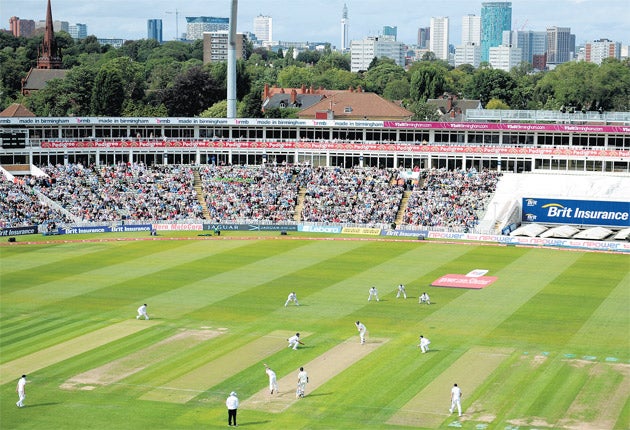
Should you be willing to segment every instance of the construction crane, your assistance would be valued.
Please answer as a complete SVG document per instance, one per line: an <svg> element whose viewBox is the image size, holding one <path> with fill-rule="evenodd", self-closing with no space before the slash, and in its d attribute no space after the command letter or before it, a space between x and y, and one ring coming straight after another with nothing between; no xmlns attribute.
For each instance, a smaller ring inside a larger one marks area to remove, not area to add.
<svg viewBox="0 0 630 430"><path fill-rule="evenodd" d="M175 16L175 30L176 34L175 36L175 40L179 40L179 29L178 31L179 14L178 9L175 9L175 11L167 11L164 13L169 14L174 14Z"/></svg>

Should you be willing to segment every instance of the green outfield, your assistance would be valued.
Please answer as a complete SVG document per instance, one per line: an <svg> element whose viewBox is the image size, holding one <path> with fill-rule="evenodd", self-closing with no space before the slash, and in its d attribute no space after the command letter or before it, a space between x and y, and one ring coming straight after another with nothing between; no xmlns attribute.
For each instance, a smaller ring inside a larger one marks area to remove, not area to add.
<svg viewBox="0 0 630 430"><path fill-rule="evenodd" d="M294 233L287 236L237 237L228 232L219 238L167 233L156 239L130 235L137 240L106 240L120 236L86 236L75 242L56 239L48 243L22 244L27 240L43 240L37 235L0 246L0 429L174 429L227 427L226 396L236 390L241 403L238 414L239 427L262 429L404 429L408 428L629 430L630 426L630 255L607 253L410 240L307 238ZM431 287L430 283L445 274L464 274L481 268L499 280L481 290ZM463 392L463 417L448 413L452 383L458 383ZM16 381L25 372L28 376L26 407L17 409ZM310 372L304 400L294 398L299 366ZM280 393L270 396L263 362L277 371ZM299 331L304 343L297 351L287 348L286 338ZM368 327L367 344L361 346L354 322L360 320ZM417 345L419 334L431 339L430 351L422 355ZM136 320L136 308L146 302L151 320ZM377 286L381 302L367 301L369 286ZM284 305L290 291L296 291L300 306ZM420 305L417 298L422 291L430 293L432 305ZM408 299L395 298L399 283L406 284Z"/></svg>

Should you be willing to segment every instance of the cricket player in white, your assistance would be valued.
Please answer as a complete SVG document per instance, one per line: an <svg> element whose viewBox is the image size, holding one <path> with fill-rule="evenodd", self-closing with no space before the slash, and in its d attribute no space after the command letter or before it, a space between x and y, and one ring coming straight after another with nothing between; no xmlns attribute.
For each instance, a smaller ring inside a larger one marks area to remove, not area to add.
<svg viewBox="0 0 630 430"><path fill-rule="evenodd" d="M421 335L420 338L420 342L418 346L420 347L422 353L426 353L429 349L430 340Z"/></svg>
<svg viewBox="0 0 630 430"><path fill-rule="evenodd" d="M451 406L448 413L452 413L454 410L456 406L457 408L459 417L463 416L462 415L461 408L461 399L462 395L463 395L461 390L456 383L455 383L451 391Z"/></svg>
<svg viewBox="0 0 630 430"><path fill-rule="evenodd" d="M17 403L16 404L17 407L21 408L24 406L23 402L25 399L26 395L25 395L26 375L22 375L17 384L16 391L18 395L19 399Z"/></svg>
<svg viewBox="0 0 630 430"><path fill-rule="evenodd" d="M429 295L425 292L423 292L421 296L419 298L419 303L425 303L429 305L430 305L430 300Z"/></svg>
<svg viewBox="0 0 630 430"><path fill-rule="evenodd" d="M293 350L297 350L298 346L298 344L302 343L299 338L300 338L300 334L298 333L297 333L295 335L287 339L289 348L293 348Z"/></svg>
<svg viewBox="0 0 630 430"><path fill-rule="evenodd" d="M399 298L402 294L405 299L407 298L406 293L405 286L402 284L401 283L398 287L397 295L396 298Z"/></svg>
<svg viewBox="0 0 630 430"><path fill-rule="evenodd" d="M265 365L265 371L268 376L269 380L269 384L270 394L274 394L274 390L278 394L278 387L276 374L265 362L264 367Z"/></svg>
<svg viewBox="0 0 630 430"><path fill-rule="evenodd" d="M290 302L294 302L296 306L300 306L299 305L295 292L292 292L289 294L284 306L287 307Z"/></svg>
<svg viewBox="0 0 630 430"><path fill-rule="evenodd" d="M149 317L147 313L147 304L144 304L137 309L138 314L136 317L136 319L140 319L142 317L146 318L145 319L145 320L149 320Z"/></svg>
<svg viewBox="0 0 630 430"><path fill-rule="evenodd" d="M376 288L374 286L370 288L369 293L368 301L371 301L373 297L377 302L379 301L378 292Z"/></svg>
<svg viewBox="0 0 630 430"><path fill-rule="evenodd" d="M360 342L361 344L365 344L365 338L366 332L367 330L365 325L359 321L355 321L357 322L355 324L358 330L360 337Z"/></svg>
<svg viewBox="0 0 630 430"><path fill-rule="evenodd" d="M305 371L303 367L300 367L298 375L297 389L296 394L296 398L303 398L305 394L305 389L306 385L309 381L308 375L306 371Z"/></svg>

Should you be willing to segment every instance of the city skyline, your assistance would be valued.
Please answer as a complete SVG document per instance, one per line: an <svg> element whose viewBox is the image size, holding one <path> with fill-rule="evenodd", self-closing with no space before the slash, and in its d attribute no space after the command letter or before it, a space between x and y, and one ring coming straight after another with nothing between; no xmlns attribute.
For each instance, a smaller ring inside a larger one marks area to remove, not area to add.
<svg viewBox="0 0 630 430"><path fill-rule="evenodd" d="M383 8L383 2L374 0L346 0L290 2L271 0L262 3L251 0L239 0L237 32L254 32L254 17L264 14L273 18L274 41L328 42L339 49L341 42L340 25L344 3L348 6L349 40L380 35L384 26L397 26L398 40L409 45L417 43L418 27L428 27L432 17L449 17L450 24L449 39L452 45L460 45L462 18L468 14L481 15L482 1L457 0L424 4L422 8L410 9L407 1L391 0ZM122 0L78 3L70 0L52 0L53 20L66 21L72 25L79 23L87 25L89 35L95 35L100 38L143 39L147 37L147 20L162 19L164 41L173 40L178 27L180 35L186 30L186 17L203 16L229 17L231 2L227 0L190 0L186 2L162 0L137 0L133 2ZM627 45L630 41L627 24L630 20L630 11L625 0L558 0L554 2L543 0L512 0L512 29L543 31L552 26L570 27L578 45L605 38ZM0 27L8 30L10 16L38 21L44 19L47 0L0 0Z"/></svg>

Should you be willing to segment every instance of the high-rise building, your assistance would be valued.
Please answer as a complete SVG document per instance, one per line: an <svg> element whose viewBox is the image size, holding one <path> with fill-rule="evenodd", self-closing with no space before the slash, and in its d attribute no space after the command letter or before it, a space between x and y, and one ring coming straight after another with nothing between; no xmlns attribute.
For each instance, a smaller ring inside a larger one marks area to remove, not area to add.
<svg viewBox="0 0 630 430"><path fill-rule="evenodd" d="M529 30L525 31L504 31L502 45L510 45L521 49L522 56L521 61L533 64L534 56L540 56L545 54L547 47L546 41L547 33L544 31L536 31Z"/></svg>
<svg viewBox="0 0 630 430"><path fill-rule="evenodd" d="M151 39L156 40L160 45L163 41L162 24L162 19L148 19L147 22L147 39Z"/></svg>
<svg viewBox="0 0 630 430"><path fill-rule="evenodd" d="M60 21L57 20L53 21L53 31L56 32L65 31L63 32L69 33L69 22L65 21ZM46 21L45 20L41 20L35 23L35 30L41 29L45 29L46 25Z"/></svg>
<svg viewBox="0 0 630 430"><path fill-rule="evenodd" d="M393 59L399 66L404 67L405 63L405 46L403 43L393 40L393 37L368 37L362 40L353 40L351 43L351 72L355 73L361 71L367 70L370 64L375 57L380 58L384 57Z"/></svg>
<svg viewBox="0 0 630 430"><path fill-rule="evenodd" d="M547 28L547 65L554 65L564 63L570 61L575 51L575 36L571 34L571 29L568 27L554 27L556 26Z"/></svg>
<svg viewBox="0 0 630 430"><path fill-rule="evenodd" d="M489 51L489 64L495 69L503 70L509 72L514 67L518 66L521 61L521 49L507 45L502 45L495 47L491 47Z"/></svg>
<svg viewBox="0 0 630 430"><path fill-rule="evenodd" d="M481 43L482 51L481 62L489 62L489 48L501 45L503 31L511 30L512 12L512 2L500 2L483 2L481 10Z"/></svg>
<svg viewBox="0 0 630 430"><path fill-rule="evenodd" d="M429 50L435 54L436 58L443 60L448 61L449 57L449 17L432 17L430 23L430 30L431 36L429 46Z"/></svg>
<svg viewBox="0 0 630 430"><path fill-rule="evenodd" d="M419 48L424 49L428 48L429 47L430 35L430 27L423 27L418 29L418 35L417 44Z"/></svg>
<svg viewBox="0 0 630 430"><path fill-rule="evenodd" d="M462 39L461 44L466 45L470 43L476 45L481 45L481 17L474 15L467 15L462 18Z"/></svg>
<svg viewBox="0 0 630 430"><path fill-rule="evenodd" d="M217 32L203 32L203 63L205 64L214 62L227 61L229 44L228 43L229 31L219 31ZM243 46L244 38L243 34L237 33L236 36L236 59L241 59L243 55Z"/></svg>
<svg viewBox="0 0 630 430"><path fill-rule="evenodd" d="M186 17L187 27L186 40L199 40L203 38L203 32L229 31L229 18L217 17Z"/></svg>
<svg viewBox="0 0 630 430"><path fill-rule="evenodd" d="M346 52L349 48L349 39L348 34L349 24L348 13L348 9L345 3L342 11L341 26L341 41L340 48L341 52Z"/></svg>
<svg viewBox="0 0 630 430"><path fill-rule="evenodd" d="M607 39L601 39L591 42L585 44L585 61L594 63L600 65L605 58L612 58L621 59L621 43L612 41Z"/></svg>
<svg viewBox="0 0 630 430"><path fill-rule="evenodd" d="M16 37L30 37L33 33L35 29L35 20L25 20L15 16L11 16L9 20L11 33Z"/></svg>
<svg viewBox="0 0 630 430"><path fill-rule="evenodd" d="M456 67L465 64L469 64L476 68L479 67L481 60L481 46L473 43L467 43L467 44L456 47L454 58L454 66Z"/></svg>
<svg viewBox="0 0 630 430"><path fill-rule="evenodd" d="M392 37L395 41L397 38L397 26L383 26L382 35Z"/></svg>
<svg viewBox="0 0 630 430"><path fill-rule="evenodd" d="M270 16L259 15L254 18L254 29L253 31L257 39L261 42L263 46L270 46L273 44L272 29L272 17Z"/></svg>
<svg viewBox="0 0 630 430"><path fill-rule="evenodd" d="M69 33L72 38L76 40L82 40L86 38L87 36L87 25L85 24L77 23L69 26Z"/></svg>

